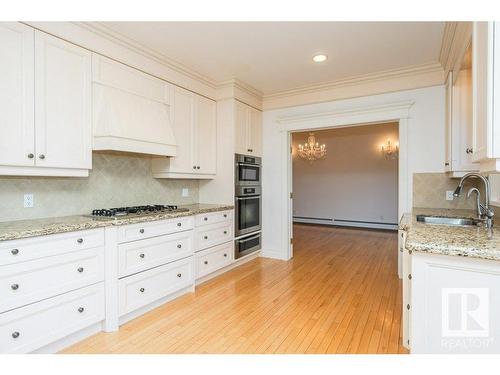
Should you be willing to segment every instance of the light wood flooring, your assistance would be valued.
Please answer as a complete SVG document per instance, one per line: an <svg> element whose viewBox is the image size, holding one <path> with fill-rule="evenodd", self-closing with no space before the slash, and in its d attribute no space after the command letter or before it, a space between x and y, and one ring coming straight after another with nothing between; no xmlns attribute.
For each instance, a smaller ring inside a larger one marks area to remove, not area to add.
<svg viewBox="0 0 500 375"><path fill-rule="evenodd" d="M172 301L124 325L115 333L99 333L65 350L64 353L407 353L401 344L401 284L397 276L397 233L388 231L363 230L311 225L294 225L294 258L288 262L263 258L253 260L197 287L196 292Z"/></svg>

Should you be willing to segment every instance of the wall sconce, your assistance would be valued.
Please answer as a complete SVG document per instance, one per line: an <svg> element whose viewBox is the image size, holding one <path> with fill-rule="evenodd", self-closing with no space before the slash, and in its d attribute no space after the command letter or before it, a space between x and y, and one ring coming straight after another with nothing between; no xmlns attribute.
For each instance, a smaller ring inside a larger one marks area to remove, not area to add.
<svg viewBox="0 0 500 375"><path fill-rule="evenodd" d="M390 139L389 138L385 144L381 146L381 150L385 157L390 160L391 159L396 159L398 156L399 149L399 145L397 144L392 144Z"/></svg>

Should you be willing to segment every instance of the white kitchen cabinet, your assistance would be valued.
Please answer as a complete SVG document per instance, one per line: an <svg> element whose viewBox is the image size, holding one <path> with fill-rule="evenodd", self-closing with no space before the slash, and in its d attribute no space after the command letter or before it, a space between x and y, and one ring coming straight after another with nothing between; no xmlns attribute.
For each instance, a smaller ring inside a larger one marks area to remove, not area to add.
<svg viewBox="0 0 500 375"><path fill-rule="evenodd" d="M176 141L172 130L170 116L170 106L171 84L133 68L94 53L92 57L93 91L93 149L98 150L112 150L164 156L176 156Z"/></svg>
<svg viewBox="0 0 500 375"><path fill-rule="evenodd" d="M216 102L178 87L174 87L172 91L172 115L173 129L177 144L177 156L168 158L153 158L153 175L158 178L186 178L207 179L214 178L216 171L216 156L217 152L216 135Z"/></svg>
<svg viewBox="0 0 500 375"><path fill-rule="evenodd" d="M500 103L498 99L500 92L500 38L494 36L500 32L498 22L473 22L472 65L473 97L473 161L480 162L480 169L485 172L500 170L500 120L496 114L500 109Z"/></svg>
<svg viewBox="0 0 500 375"><path fill-rule="evenodd" d="M3 123L0 132L0 175L87 176L92 165L91 128L91 69L90 52L75 45L20 24L1 23L0 30L2 40L0 44L2 73L0 92Z"/></svg>
<svg viewBox="0 0 500 375"><path fill-rule="evenodd" d="M412 339L411 334L412 318L412 305L411 301L412 285L412 252L404 247L403 247L402 270L402 286L403 290L402 303L402 343L405 348L411 349ZM406 238L406 231L404 235Z"/></svg>
<svg viewBox="0 0 500 375"><path fill-rule="evenodd" d="M260 156L262 155L262 112L236 100L235 109L235 149L236 153L241 154Z"/></svg>

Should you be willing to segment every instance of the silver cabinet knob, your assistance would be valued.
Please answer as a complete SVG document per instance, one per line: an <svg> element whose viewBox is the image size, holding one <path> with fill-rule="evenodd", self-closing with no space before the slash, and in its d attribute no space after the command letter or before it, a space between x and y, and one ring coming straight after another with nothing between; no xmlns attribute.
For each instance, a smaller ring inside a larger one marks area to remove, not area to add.
<svg viewBox="0 0 500 375"><path fill-rule="evenodd" d="M16 331L12 333L12 337L15 339L17 339L20 335L21 334L17 331Z"/></svg>
<svg viewBox="0 0 500 375"><path fill-rule="evenodd" d="M226 218L227 218L227 214L224 214L223 217Z"/></svg>
<svg viewBox="0 0 500 375"><path fill-rule="evenodd" d="M224 253L224 257L227 257L227 253Z"/></svg>
<svg viewBox="0 0 500 375"><path fill-rule="evenodd" d="M197 166L198 171L200 168L200 166Z"/></svg>
<svg viewBox="0 0 500 375"><path fill-rule="evenodd" d="M204 236L204 239L207 240L208 238L208 236Z"/></svg>
<svg viewBox="0 0 500 375"><path fill-rule="evenodd" d="M182 276L181 272L180 274L179 272L177 275L178 278L181 278Z"/></svg>
<svg viewBox="0 0 500 375"><path fill-rule="evenodd" d="M145 292L145 289L144 288L140 288L140 292L143 293Z"/></svg>
<svg viewBox="0 0 500 375"><path fill-rule="evenodd" d="M83 273L84 269L83 267L79 267L77 270L79 273Z"/></svg>
<svg viewBox="0 0 500 375"><path fill-rule="evenodd" d="M45 159L45 155L44 154L40 154L39 157L39 159L43 159L41 160Z"/></svg>
<svg viewBox="0 0 500 375"><path fill-rule="evenodd" d="M78 310L79 313L83 313L84 312L84 308L83 307L79 307Z"/></svg>
<svg viewBox="0 0 500 375"><path fill-rule="evenodd" d="M412 279L412 275L410 274L408 274L408 279L411 280Z"/></svg>
<svg viewBox="0 0 500 375"><path fill-rule="evenodd" d="M144 258L145 256L146 255L142 253L138 256L140 256L140 258Z"/></svg>
<svg viewBox="0 0 500 375"><path fill-rule="evenodd" d="M193 166L193 169L196 169L196 166Z"/></svg>
<svg viewBox="0 0 500 375"><path fill-rule="evenodd" d="M204 264L207 265L208 263L208 261L204 261Z"/></svg>
<svg viewBox="0 0 500 375"><path fill-rule="evenodd" d="M178 244L177 247L178 248L180 249L182 246L181 244Z"/></svg>
<svg viewBox="0 0 500 375"><path fill-rule="evenodd" d="M176 226L181 227L182 223L181 224L180 222L176 224L178 225Z"/></svg>
<svg viewBox="0 0 500 375"><path fill-rule="evenodd" d="M19 285L16 283L14 284L12 284L11 287L12 290L16 290L19 289Z"/></svg>
<svg viewBox="0 0 500 375"><path fill-rule="evenodd" d="M227 231L226 230L222 233L227 234Z"/></svg>
<svg viewBox="0 0 500 375"><path fill-rule="evenodd" d="M142 235L145 231L145 230L141 228L139 231Z"/></svg>
<svg viewBox="0 0 500 375"><path fill-rule="evenodd" d="M12 255L17 255L19 252L19 250L17 249L12 249L11 252Z"/></svg>
<svg viewBox="0 0 500 375"><path fill-rule="evenodd" d="M30 153L26 156L30 159L33 159L34 158L34 154L32 153Z"/></svg>
<svg viewBox="0 0 500 375"><path fill-rule="evenodd" d="M204 217L204 221L207 221L208 219L208 217Z"/></svg>
<svg viewBox="0 0 500 375"><path fill-rule="evenodd" d="M77 241L77 243L82 244L84 242L83 238L78 238Z"/></svg>

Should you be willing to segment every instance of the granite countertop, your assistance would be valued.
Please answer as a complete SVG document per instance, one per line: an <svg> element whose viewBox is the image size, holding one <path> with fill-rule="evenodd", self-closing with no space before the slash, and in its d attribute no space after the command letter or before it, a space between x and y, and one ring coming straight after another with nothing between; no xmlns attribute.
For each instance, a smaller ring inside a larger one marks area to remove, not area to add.
<svg viewBox="0 0 500 375"><path fill-rule="evenodd" d="M201 204L186 205L178 207L190 209L186 212L154 214L136 217L121 217L117 219L107 219L88 217L82 215L78 215L49 218L0 222L0 241L19 239L38 236L60 233L91 229L115 225L123 225L154 221L194 215L233 209L235 207L231 205Z"/></svg>
<svg viewBox="0 0 500 375"><path fill-rule="evenodd" d="M500 227L494 228L490 232L484 227L450 226L446 225L426 224L415 221L418 214L437 216L466 217L477 217L475 210L436 209L418 208L413 208L411 213L404 214L399 224L399 229L407 231L406 248L413 251L437 254L494 260L500 260Z"/></svg>

